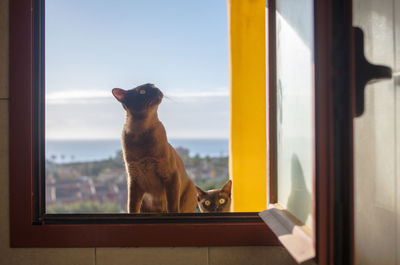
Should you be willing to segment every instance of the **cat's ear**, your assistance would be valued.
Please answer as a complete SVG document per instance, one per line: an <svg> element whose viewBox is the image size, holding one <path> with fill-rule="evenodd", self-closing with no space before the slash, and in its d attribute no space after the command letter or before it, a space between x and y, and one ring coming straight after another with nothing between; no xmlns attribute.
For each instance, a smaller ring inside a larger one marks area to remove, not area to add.
<svg viewBox="0 0 400 265"><path fill-rule="evenodd" d="M232 180L228 180L226 184L225 184L221 190L222 191L229 194L230 196L231 192L232 184Z"/></svg>
<svg viewBox="0 0 400 265"><path fill-rule="evenodd" d="M198 197L201 197L207 194L207 193L200 188L196 186L195 186L197 193Z"/></svg>
<svg viewBox="0 0 400 265"><path fill-rule="evenodd" d="M119 88L114 88L112 91L112 93L117 100L122 103L123 102L125 97L127 93L127 91L123 89Z"/></svg>

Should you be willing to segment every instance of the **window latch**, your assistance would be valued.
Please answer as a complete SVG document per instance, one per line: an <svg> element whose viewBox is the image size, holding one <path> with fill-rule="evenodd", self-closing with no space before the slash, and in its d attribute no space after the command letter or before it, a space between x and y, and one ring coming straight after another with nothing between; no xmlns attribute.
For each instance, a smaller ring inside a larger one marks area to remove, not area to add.
<svg viewBox="0 0 400 265"><path fill-rule="evenodd" d="M364 94L365 86L372 83L376 82L382 79L390 79L392 76L392 69L386 66L380 65L371 64L365 57L364 52L364 34L360 27L353 27L355 62L355 84L356 88L355 95L355 116L358 117L362 115L364 111Z"/></svg>

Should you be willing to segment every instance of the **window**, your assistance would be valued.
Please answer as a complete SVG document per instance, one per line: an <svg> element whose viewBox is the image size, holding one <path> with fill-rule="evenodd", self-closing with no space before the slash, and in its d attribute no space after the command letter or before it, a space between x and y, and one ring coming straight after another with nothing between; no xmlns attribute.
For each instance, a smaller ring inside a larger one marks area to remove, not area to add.
<svg viewBox="0 0 400 265"><path fill-rule="evenodd" d="M268 96L269 114L269 152L270 182L269 209L259 214L272 229L284 245L299 263L303 262L315 256L313 237L313 226L315 205L313 183L315 182L314 135L315 126L314 121L314 66L313 1L283 1L278 0L270 2L267 8L268 16L268 33L269 69L275 69L266 73L269 78Z"/></svg>
<svg viewBox="0 0 400 265"><path fill-rule="evenodd" d="M159 115L166 128L170 143L187 148L191 142L173 138L186 137L229 137L229 124L228 75L227 41L223 40L224 49L211 49L213 45L221 46L221 36L228 37L224 29L213 29L227 22L222 6L226 7L226 3L222 0L197 3L160 2L156 7L151 3L96 4L96 15L84 16L92 10L89 2L75 10L73 1L48 3L46 10L46 106L45 110L46 122L46 213L74 212L64 202L87 202L92 198L96 202L105 200L118 203L107 204L112 212L126 211L126 182L121 157L113 155L121 149L120 133L123 122L123 110L109 92L113 86L129 87L132 83L154 81L171 100L165 99L160 106ZM265 62L259 59L251 68L242 64L236 64L233 84L237 84L232 89L232 151L234 155L230 170L233 180L233 211L238 212L262 211L266 205L265 97L264 76ZM210 143L217 154L221 152L225 154L221 159L227 168L228 139L207 142L203 140L196 145ZM110 161L101 161L97 163L80 163L80 159L107 159L111 156L116 166L98 173L103 165L107 165ZM246 40L235 46L238 51L237 57L248 56L245 49L252 49ZM205 183L210 188L216 188L207 184L223 184L228 176L227 172L217 173L216 181ZM199 112L199 106L208 109L214 108L215 103L219 104L216 112L209 115ZM181 99L194 91L203 95L200 99L193 97L187 103ZM245 90L241 89L243 77L239 73L243 73L250 82ZM197 180L199 174L194 172L194 182L201 187L203 179ZM101 189L110 191L106 198L101 197ZM203 94L217 93L212 101ZM154 17L150 20L141 16L150 12ZM195 162L190 151L188 158L189 162ZM253 27L264 27L254 20ZM259 35L260 45L264 45L263 36ZM215 86L223 86L227 87L216 91ZM72 151L87 150L81 154ZM130 17L131 11L139 14ZM189 15L192 10L196 10L196 14ZM222 104L225 112L220 114ZM186 126L177 126L177 121ZM80 171L74 177L73 171Z"/></svg>
<svg viewBox="0 0 400 265"><path fill-rule="evenodd" d="M125 120L125 110L112 94L113 87L127 89L151 82L162 91L164 97L158 108L158 118L164 125L168 139L183 160L188 177L193 183L204 190L220 188L228 181L229 129L229 85L227 13L225 0L195 2L191 1L129 1L103 2L89 0L84 3L77 1L47 1L45 8L45 92L46 213L123 213L127 211L127 184L125 168L121 150L121 133ZM194 199L190 206L197 205Z"/></svg>
<svg viewBox="0 0 400 265"><path fill-rule="evenodd" d="M268 61L270 66L268 70L269 92L268 96L269 112L268 118L269 182L269 204L286 200L279 197L285 193L279 193L282 169L279 169L279 143L277 133L277 127L284 125L278 114L283 114L297 104L287 105L285 110L276 110L280 103L284 103L279 96L279 72L279 58L283 63L286 54L279 54L279 49L284 49L297 41L288 39L285 43L279 43L285 36L278 36L285 30L291 29L286 26L292 25L297 33L297 38L303 39L303 44L297 43L296 48L314 49L311 64L309 59L296 66L304 68L298 70L294 69L287 78L293 78L297 71L315 71L314 90L311 102L314 107L314 136L315 164L313 168L315 177L310 184L304 185L313 191L312 204L313 225L308 225L313 229L312 242L318 264L332 264L336 263L353 264L353 218L352 121L354 108L353 89L354 72L352 68L353 52L351 17L351 1L340 2L336 1L299 1L268 1ZM294 253L295 258L300 261L305 249L292 244L300 238L292 240L287 235L300 235L296 230L296 221L286 212L281 210L278 205L277 209L272 209L270 217L275 218L288 225L275 226L273 229L284 245L289 247L289 252ZM308 72L298 80L297 85L305 85L300 90L310 87L300 81L311 77ZM298 220L303 218L301 207L291 212ZM284 70L292 66L287 64L281 66L280 79L285 78ZM306 54L292 54L293 61ZM286 93L290 91L290 82L286 82ZM299 128L293 128L291 133L296 134ZM311 16L314 25L308 27ZM309 42L309 35L313 36L313 41ZM290 149L280 150L284 153ZM309 241L309 237L302 242ZM277 224L274 220L271 225ZM291 159L294 163L297 159ZM304 190L304 186L298 190ZM280 21L281 25L276 24ZM296 149L293 145L292 150Z"/></svg>
<svg viewBox="0 0 400 265"><path fill-rule="evenodd" d="M26 11L31 9L30 3L22 1L10 6L12 31L11 40L11 72L15 73L10 77L11 95L11 120L19 123L11 122L11 170L12 204L11 217L12 221L11 236L13 246L77 246L75 238L80 237L79 246L139 246L242 245L276 245L277 241L255 213L243 213L209 214L202 216L195 214L140 215L118 214L118 216L106 214L79 214L69 215L45 213L45 203L42 197L36 195L44 192L42 167L37 163L45 161L37 154L43 154L43 125L36 114L44 112L41 108L44 101L43 94L39 93L43 73L40 68L43 50L39 49L44 34L43 29L39 27L43 18L43 2L34 0L33 13ZM259 194L247 189L247 193L256 194L261 197L257 211L265 208L265 186L265 129L260 132L253 130L262 139L259 144L250 130L244 130L242 126L251 126L252 122L243 114L240 133L232 135L232 149L251 155L234 163L232 172L235 183L240 177L238 164L242 161L247 167L246 176L264 181L258 187L262 192ZM251 55L248 60L245 52L240 46L232 45L232 50L236 49L231 58L232 71L240 72L236 65L242 67L248 65L246 75L233 74L234 83L242 82L242 87L247 80L252 80L253 93L265 93L265 57L259 57L256 53ZM264 22L264 3L245 3L229 6L237 12L243 7L257 11L257 18L247 13L247 18L255 19L254 27L247 40L248 49L252 48L250 44L252 39L263 41L255 46L264 54L264 24L259 22ZM231 32L232 39L246 32L242 31L239 21L245 19L244 14L234 14L230 21L237 21ZM258 118L262 117L261 128L265 126L265 97L258 99L260 103L254 104L254 100L249 99L248 104L263 112ZM146 237L152 231L159 231L158 236ZM27 161L24 167L18 167L18 161ZM214 237L211 241L206 235L211 233ZM66 240L55 242L57 238L63 238ZM250 163L253 157L258 159L251 164ZM239 86L233 91L238 92ZM233 106L233 110L240 108ZM253 66L256 72L251 71ZM18 55L23 55L22 60ZM31 235L27 239L26 234ZM22 122L29 120L33 122ZM239 199L236 203L240 205ZM254 60L258 61L255 65Z"/></svg>
<svg viewBox="0 0 400 265"><path fill-rule="evenodd" d="M10 2L10 205L11 246L16 247L95 247L162 246L193 246L278 245L278 240L255 213L215 215L204 215L188 214L183 216L169 215L157 216L107 215L103 214L89 215L44 215L44 202L37 194L44 191L44 187L38 185L41 176L39 162L44 161L37 151L43 148L43 142L36 140L43 132L37 114L44 99L39 97L37 88L42 86L40 77L43 73L38 66L44 50L38 49L44 29L38 27L43 10L42 1L15 0ZM351 97L341 97L350 94L350 75L342 75L343 71L350 74L348 62L352 56L342 51L351 51L349 41L350 35L346 23L340 23L344 16L349 22L349 4L336 1L327 1L314 6L316 90L315 99L316 174L315 191L316 199L314 232L318 263L325 264L334 261L350 264L352 235L352 207L351 144L348 139L351 134L351 124L343 113L351 113ZM260 193L254 192L255 196L261 196L259 208L264 209L266 205L266 189L265 114L265 97L254 97L258 102L253 104L253 98L242 105L241 97L247 100L250 93L240 89L251 87L251 93L265 93L265 19L265 1L229 1L231 69L232 98L234 118L232 122L231 150L237 157L232 159L231 167L234 180L239 182L243 172L256 177L260 181ZM270 202L276 201L275 179L270 179ZM274 28L269 24L269 44L274 43ZM273 68L269 68L269 84L275 84ZM277 172L272 161L277 156L270 156L269 172ZM333 60L341 57L347 63L336 65ZM252 166L251 161L255 155L258 166ZM253 124L256 117L263 119L258 125ZM245 126L253 126L255 135ZM270 23L275 21L268 10ZM242 173L239 166L242 162L245 166ZM268 56L269 63L274 61L274 57ZM275 1L269 1L269 6L274 5ZM255 109L247 113L247 107ZM344 201L347 207L341 207ZM275 104L270 96L270 103ZM270 125L268 131L273 132Z"/></svg>

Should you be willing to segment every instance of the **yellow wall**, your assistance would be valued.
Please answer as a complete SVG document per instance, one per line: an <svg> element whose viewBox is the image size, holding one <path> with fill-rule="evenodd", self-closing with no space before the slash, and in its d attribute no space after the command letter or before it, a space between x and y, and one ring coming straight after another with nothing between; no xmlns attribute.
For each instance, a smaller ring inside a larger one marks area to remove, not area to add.
<svg viewBox="0 0 400 265"><path fill-rule="evenodd" d="M228 4L230 26L229 30L231 41L230 50L231 54L230 58L231 102L230 172L233 182L233 211L261 211L266 209L267 202L266 159L266 87L265 54L265 0L230 0Z"/></svg>
<svg viewBox="0 0 400 265"><path fill-rule="evenodd" d="M165 265L174 264L199 264L203 265L212 264L229 264L233 265L242 264L295 264L286 251L280 247L227 247L175 248L67 248L60 249L50 248L13 249L9 248L9 203L8 138L9 133L8 126L9 117L8 110L8 8L8 0L0 0L0 265L63 265L102 265L161 264Z"/></svg>

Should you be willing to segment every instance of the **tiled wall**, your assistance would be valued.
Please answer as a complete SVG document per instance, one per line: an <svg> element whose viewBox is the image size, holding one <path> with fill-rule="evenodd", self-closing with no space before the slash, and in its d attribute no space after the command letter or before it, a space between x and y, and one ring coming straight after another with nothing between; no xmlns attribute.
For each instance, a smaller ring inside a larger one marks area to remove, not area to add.
<svg viewBox="0 0 400 265"><path fill-rule="evenodd" d="M9 249L9 189L8 154L8 109L9 105L8 96L8 0L0 0L0 265L64 265L91 265L95 264L102 265L161 264L165 265L172 264L188 264L197 265L216 264L220 265L229 264L265 265L270 264L296 264L283 248L279 247L226 247L174 248L85 248L73 249L69 248L59 249L20 249Z"/></svg>

